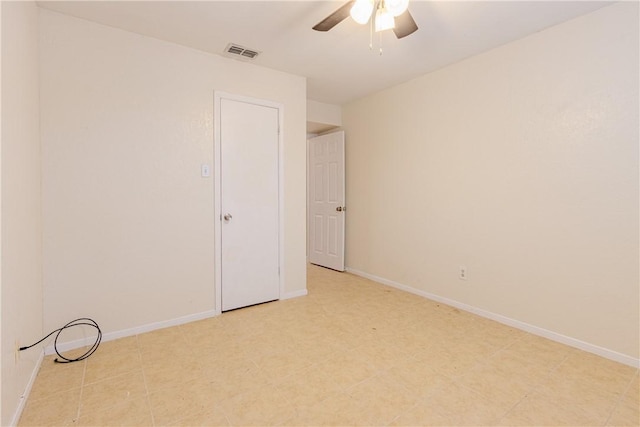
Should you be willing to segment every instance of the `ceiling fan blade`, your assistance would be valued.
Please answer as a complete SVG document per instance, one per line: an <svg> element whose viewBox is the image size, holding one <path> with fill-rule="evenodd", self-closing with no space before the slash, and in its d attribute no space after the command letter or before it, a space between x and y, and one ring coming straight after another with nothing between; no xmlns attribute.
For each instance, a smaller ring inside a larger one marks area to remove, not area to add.
<svg viewBox="0 0 640 427"><path fill-rule="evenodd" d="M350 14L350 10L352 6L355 2L355 0L351 0L353 1L349 1L323 20L314 26L312 30L321 31L328 31L348 17Z"/></svg>
<svg viewBox="0 0 640 427"><path fill-rule="evenodd" d="M409 35L419 29L408 9L405 12L395 18L395 27L393 30L397 38L400 39Z"/></svg>

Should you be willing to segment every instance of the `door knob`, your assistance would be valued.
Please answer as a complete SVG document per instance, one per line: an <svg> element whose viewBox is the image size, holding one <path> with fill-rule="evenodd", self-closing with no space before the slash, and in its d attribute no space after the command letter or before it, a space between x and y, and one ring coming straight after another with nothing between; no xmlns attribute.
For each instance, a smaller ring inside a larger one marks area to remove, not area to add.
<svg viewBox="0 0 640 427"><path fill-rule="evenodd" d="M344 207L338 206L337 208L336 206L336 211L340 212L345 211L346 211L346 207Z"/></svg>
<svg viewBox="0 0 640 427"><path fill-rule="evenodd" d="M232 219L232 215L230 214L225 214L223 217L225 221L230 221L228 220Z"/></svg>

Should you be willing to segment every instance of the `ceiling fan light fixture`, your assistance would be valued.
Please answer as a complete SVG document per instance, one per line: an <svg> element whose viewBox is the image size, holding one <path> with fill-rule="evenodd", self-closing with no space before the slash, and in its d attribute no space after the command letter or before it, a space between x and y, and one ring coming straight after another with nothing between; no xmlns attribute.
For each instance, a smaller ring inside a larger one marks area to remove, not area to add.
<svg viewBox="0 0 640 427"><path fill-rule="evenodd" d="M384 5L382 5L376 10L375 23L375 31L378 32L394 28L395 24L393 15L388 11Z"/></svg>
<svg viewBox="0 0 640 427"><path fill-rule="evenodd" d="M395 17L396 17L404 13L408 9L409 0L385 0L385 6L389 13Z"/></svg>
<svg viewBox="0 0 640 427"><path fill-rule="evenodd" d="M372 15L373 10L374 6L374 0L356 0L354 4L350 10L350 16L359 24L366 24L369 20Z"/></svg>

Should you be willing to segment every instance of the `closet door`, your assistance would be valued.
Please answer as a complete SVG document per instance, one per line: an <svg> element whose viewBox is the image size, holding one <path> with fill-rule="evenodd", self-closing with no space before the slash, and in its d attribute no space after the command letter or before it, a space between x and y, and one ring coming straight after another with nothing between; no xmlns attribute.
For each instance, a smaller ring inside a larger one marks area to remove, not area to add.
<svg viewBox="0 0 640 427"><path fill-rule="evenodd" d="M221 295L222 311L230 310L255 304L280 299L279 258L279 109L254 103L222 98L219 110L220 118L220 207Z"/></svg>

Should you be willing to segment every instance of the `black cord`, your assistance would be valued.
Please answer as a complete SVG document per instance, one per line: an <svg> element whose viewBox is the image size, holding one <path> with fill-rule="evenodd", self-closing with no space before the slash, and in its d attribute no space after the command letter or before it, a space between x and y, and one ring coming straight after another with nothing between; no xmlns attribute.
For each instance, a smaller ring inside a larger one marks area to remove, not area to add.
<svg viewBox="0 0 640 427"><path fill-rule="evenodd" d="M94 320L87 318L80 318L72 321L60 328L53 331L37 342L31 345L19 348L19 351L28 349L42 342L57 332L54 342L54 349L56 353L62 360L56 358L53 362L60 363L70 363L80 361L85 359L92 355L97 349L101 341L102 333L98 325ZM73 326L79 326L82 325L91 326L97 329L97 335L96 340L92 347L87 352L75 359L70 359L63 356L57 349L57 341L62 331Z"/></svg>

